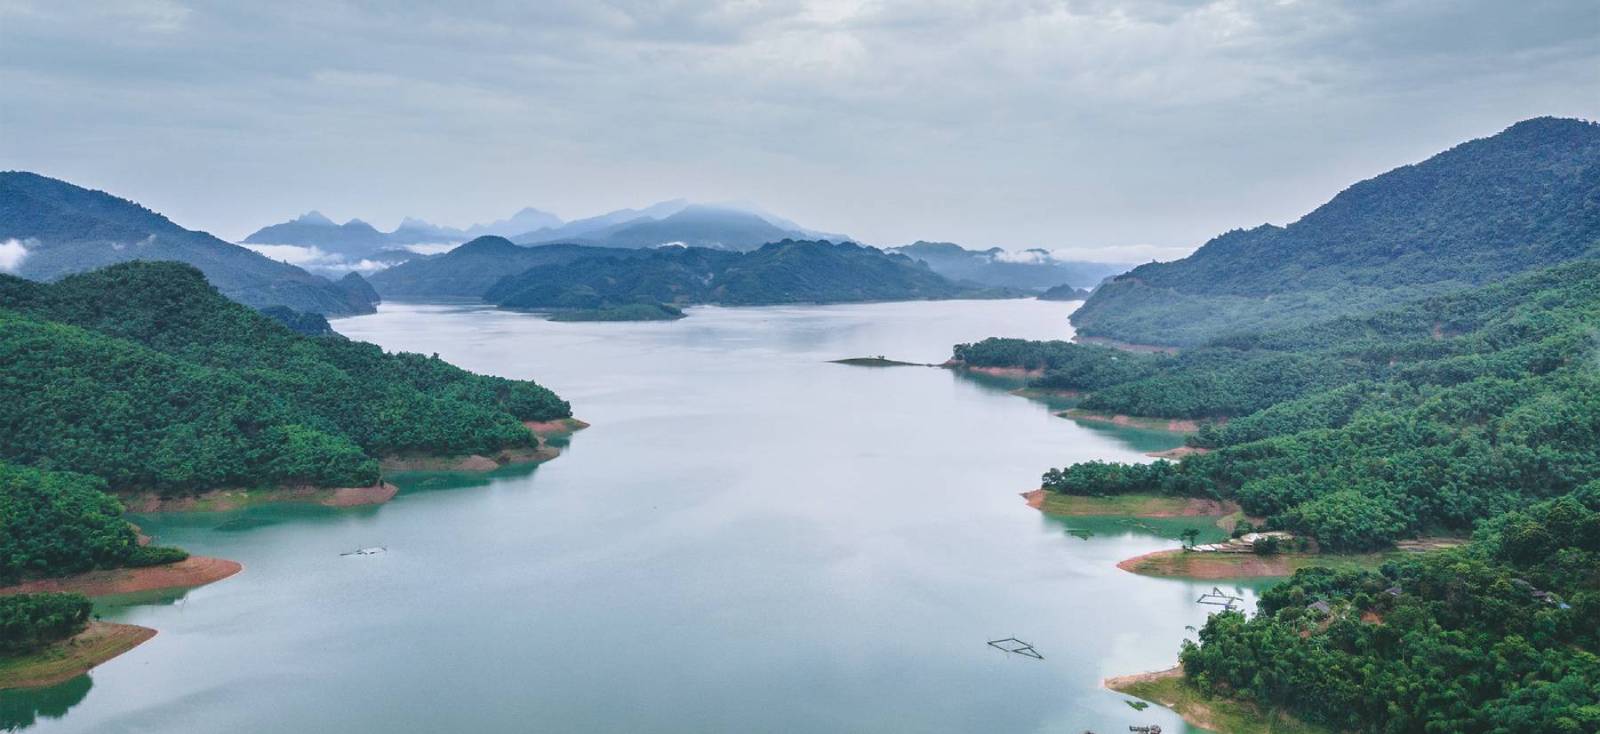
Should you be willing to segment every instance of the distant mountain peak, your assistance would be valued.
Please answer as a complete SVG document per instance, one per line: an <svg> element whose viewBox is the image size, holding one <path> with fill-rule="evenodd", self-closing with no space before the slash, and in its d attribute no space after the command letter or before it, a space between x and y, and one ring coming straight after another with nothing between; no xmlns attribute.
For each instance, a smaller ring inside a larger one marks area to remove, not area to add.
<svg viewBox="0 0 1600 734"><path fill-rule="evenodd" d="M311 210L296 218L293 222L304 224L335 226L335 222L317 210Z"/></svg>

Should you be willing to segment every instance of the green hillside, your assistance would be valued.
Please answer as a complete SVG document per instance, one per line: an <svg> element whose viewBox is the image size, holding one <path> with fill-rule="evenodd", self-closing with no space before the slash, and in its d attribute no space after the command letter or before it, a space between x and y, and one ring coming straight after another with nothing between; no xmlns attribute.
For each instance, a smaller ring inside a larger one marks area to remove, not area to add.
<svg viewBox="0 0 1600 734"><path fill-rule="evenodd" d="M1072 318L1080 334L1135 343L1192 346L1226 333L1290 327L1318 322L1338 315L1367 312L1422 297L1494 282L1512 275L1600 253L1600 124L1568 119L1540 118L1521 122L1492 137L1467 142L1415 165L1404 166L1353 186L1293 224L1232 231L1210 241L1185 260L1140 266L1102 286Z"/></svg>
<svg viewBox="0 0 1600 734"><path fill-rule="evenodd" d="M744 253L698 248L663 248L642 256L589 258L560 265L537 267L498 282L484 297L507 308L540 309L578 308L591 309L635 303L752 305L978 297L989 295L986 291L956 285L908 258L853 244L784 240Z"/></svg>
<svg viewBox="0 0 1600 734"><path fill-rule="evenodd" d="M378 478L377 458L399 452L482 453L536 442L521 422L569 417L568 404L537 384L471 374L430 356L385 353L376 346L335 337L304 337L267 316L223 298L195 269L177 263L126 263L44 284L0 275L0 401L0 459L54 471L68 471L100 477L113 490L151 490L172 494L222 487L255 487L291 484L342 486L373 484Z"/></svg>
<svg viewBox="0 0 1600 734"><path fill-rule="evenodd" d="M500 280L538 266L560 264L586 258L604 256L625 258L644 253L640 251L567 244L521 246L497 235L477 238L441 255L413 260L373 274L369 282L385 297L400 300L457 299L479 299Z"/></svg>
<svg viewBox="0 0 1600 734"><path fill-rule="evenodd" d="M255 308L285 306L298 311L337 316L374 312L371 292L352 280L336 283L199 231L187 230L156 213L130 201L32 173L0 171L0 240L15 240L27 250L13 274L44 282L126 261L178 261L199 269L227 297Z"/></svg>
<svg viewBox="0 0 1600 734"><path fill-rule="evenodd" d="M1327 548L1350 550L1383 547L1400 538L1438 531L1469 532L1477 521L1546 498L1560 497L1600 474L1600 261L1581 261L1521 277L1505 284L1434 298L1364 317L1346 317L1299 330L1226 337L1176 356L1140 355L1073 343L994 340L956 347L955 358L972 365L1044 368L1034 386L1087 393L1081 406L1094 411L1156 416L1230 418L1225 424L1206 424L1191 443L1214 451L1172 463L1125 467L1093 463L1052 470L1044 479L1046 488L1073 494L1161 493L1234 498L1251 514L1267 517L1271 526L1313 535Z"/></svg>

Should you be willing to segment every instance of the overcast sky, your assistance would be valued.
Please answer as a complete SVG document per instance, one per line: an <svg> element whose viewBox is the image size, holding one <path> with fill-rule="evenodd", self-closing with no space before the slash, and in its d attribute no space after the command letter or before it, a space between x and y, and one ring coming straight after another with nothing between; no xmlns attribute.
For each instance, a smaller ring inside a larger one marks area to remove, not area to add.
<svg viewBox="0 0 1600 734"><path fill-rule="evenodd" d="M1300 2L790 1L768 2L547 0L543 2L265 2L0 0L0 167L32 170L134 199L186 225L232 239L314 207L339 220L359 216L387 230L406 214L454 225L500 218L527 204L570 218L671 198L752 201L812 228L846 232L875 245L939 238L974 245L1062 249L1105 259L1169 259L1232 227L1290 222L1349 184L1535 115L1600 117L1600 4L1593 2Z"/></svg>

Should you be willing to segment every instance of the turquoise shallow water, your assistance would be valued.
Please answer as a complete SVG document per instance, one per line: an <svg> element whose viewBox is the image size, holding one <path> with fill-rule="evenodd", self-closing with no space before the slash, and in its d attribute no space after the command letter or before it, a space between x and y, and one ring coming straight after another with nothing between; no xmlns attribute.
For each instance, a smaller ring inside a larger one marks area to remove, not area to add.
<svg viewBox="0 0 1600 734"><path fill-rule="evenodd" d="M951 344L992 335L1067 339L1070 304L1017 300L740 309L696 308L681 322L560 324L476 307L387 304L375 315L337 321L340 332L394 349L434 353L468 369L536 379L558 390L593 427L574 436L561 459L483 477L410 475L399 498L385 506L342 510L283 505L222 514L171 514L136 518L158 540L245 563L244 574L191 592L109 600L100 606L108 618L156 627L158 637L82 678L45 691L0 696L0 724L37 731L172 732L263 731L335 732L544 731L651 732L1115 732L1140 723L1186 732L1178 717L1157 708L1136 712L1098 684L1106 676L1171 666L1186 625L1200 625L1208 608L1191 603L1207 584L1134 577L1113 567L1122 558L1175 545L1181 522L1136 523L1043 517L1018 498L1048 466L1092 458L1132 460L1171 443L1164 436L1079 426L995 384L932 368L860 368L826 363L830 359L877 354L920 363L945 360ZM1034 643L1046 660L1006 656L984 641L1014 635ZM386 545L383 555L346 558L341 551Z"/></svg>

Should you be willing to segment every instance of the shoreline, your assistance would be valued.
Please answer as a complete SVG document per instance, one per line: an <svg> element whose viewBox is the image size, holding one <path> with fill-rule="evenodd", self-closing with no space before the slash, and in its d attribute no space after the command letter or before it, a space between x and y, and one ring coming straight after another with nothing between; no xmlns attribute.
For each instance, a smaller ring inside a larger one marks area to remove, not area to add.
<svg viewBox="0 0 1600 734"><path fill-rule="evenodd" d="M1044 376L1045 370L1041 368L1028 368L1012 366L1007 367L991 366L974 366L952 359L936 366L947 369L962 371L996 377L1016 379L1029 379Z"/></svg>
<svg viewBox="0 0 1600 734"><path fill-rule="evenodd" d="M129 513L190 512L218 512L234 510L260 504L291 502L316 504L327 507L344 508L382 504L392 499L398 492L398 486L381 480L378 484L362 487L325 488L304 485L259 489L216 489L193 495L166 497L150 492L116 495Z"/></svg>
<svg viewBox="0 0 1600 734"><path fill-rule="evenodd" d="M1090 412L1078 409L1070 409L1056 414L1061 417L1079 421L1108 424L1123 427L1129 427L1180 433L1194 433L1199 430L1200 422L1194 419L1158 418Z"/></svg>
<svg viewBox="0 0 1600 734"><path fill-rule="evenodd" d="M1192 726L1208 730L1241 734L1324 734L1325 730L1307 725L1282 712L1263 713L1250 703L1210 696L1187 684L1179 665L1165 670L1110 677L1101 682L1105 688L1167 708ZM1211 580L1289 576L1294 572L1289 566L1329 565L1330 558L1360 564L1379 565L1389 554L1372 554L1375 558L1310 554L1278 554L1270 556L1236 553L1198 553L1179 548L1151 552L1116 563L1118 569L1142 575L1193 580ZM1021 494L1028 506L1049 515L1142 518L1204 517L1215 520L1220 528L1231 519L1243 516L1242 508L1233 501L1151 495L1123 495L1107 497L1092 497L1056 494L1040 488ZM1152 569L1152 559L1170 564L1170 559L1181 559L1185 565Z"/></svg>
<svg viewBox="0 0 1600 734"><path fill-rule="evenodd" d="M392 455L380 459L380 469L386 473L396 473L416 471L476 472L490 472L511 464L540 463L554 459L561 453L558 449L541 444L541 446L502 450L492 455L473 454L448 456L434 454Z"/></svg>
<svg viewBox="0 0 1600 734"><path fill-rule="evenodd" d="M214 489L196 494L167 497L151 492L113 493L130 513L195 512L224 512L270 503L308 503L333 508L348 508L386 504L398 494L399 486L382 479L376 485L333 488L299 485L249 489L239 488ZM560 449L546 444L547 439L566 437L591 425L575 417L541 422L528 421L523 424L540 440L537 446L503 450L494 454L441 455L433 454L393 455L379 459L380 470L386 474L415 471L480 472L493 471L512 464L549 461L560 456Z"/></svg>
<svg viewBox="0 0 1600 734"><path fill-rule="evenodd" d="M590 427L591 424L580 419L570 417L548 421L524 421L523 425L542 440L551 437L565 436Z"/></svg>
<svg viewBox="0 0 1600 734"><path fill-rule="evenodd" d="M49 687L73 679L153 638L157 634L156 630L141 626L92 620L83 631L72 637L23 656L12 658L0 658L0 690Z"/></svg>
<svg viewBox="0 0 1600 734"><path fill-rule="evenodd" d="M1341 569L1350 568L1377 568L1397 551L1360 554L1331 554L1287 552L1265 555L1249 553L1197 552L1181 548L1153 551L1116 563L1118 569L1142 576L1191 580L1220 580L1282 578L1291 576L1299 569L1317 566Z"/></svg>
<svg viewBox="0 0 1600 734"><path fill-rule="evenodd" d="M1227 518L1242 511L1233 501L1150 495L1125 495L1106 497L1094 497L1058 494L1039 488L1021 494L1029 506L1046 514L1061 516L1088 516L1145 518L1150 519L1184 517Z"/></svg>
<svg viewBox="0 0 1600 734"><path fill-rule="evenodd" d="M1189 725L1208 730L1233 734L1330 734L1326 728L1305 723L1280 710L1263 711L1252 703L1209 695L1190 685L1179 665L1165 670L1110 677L1101 680L1104 688L1162 706L1176 713Z"/></svg>
<svg viewBox="0 0 1600 734"><path fill-rule="evenodd" d="M185 560L163 565L131 568L100 569L64 577L31 580L0 588L0 595L51 592L74 592L94 597L163 590L193 588L216 582L234 575L243 570L242 564L231 560L202 556L191 556Z"/></svg>

